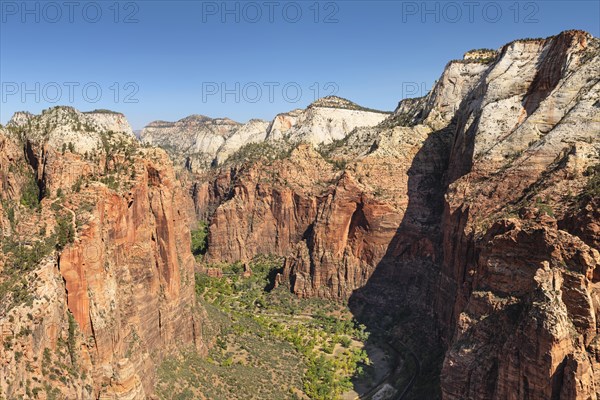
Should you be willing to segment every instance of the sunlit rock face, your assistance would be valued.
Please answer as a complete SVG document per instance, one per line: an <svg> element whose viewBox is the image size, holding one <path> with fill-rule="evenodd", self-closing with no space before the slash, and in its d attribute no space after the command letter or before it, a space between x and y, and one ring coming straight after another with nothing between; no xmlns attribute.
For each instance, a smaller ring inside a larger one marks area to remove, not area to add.
<svg viewBox="0 0 600 400"><path fill-rule="evenodd" d="M3 245L0 254L0 283L13 287L8 295L3 289L0 310L0 331L10 346L2 347L0 393L7 399L24 398L47 387L57 396L72 399L145 399L152 395L157 367L164 357L181 347L204 349L199 332L202 323L194 292L194 259L190 250L189 224L193 217L193 203L176 178L171 161L162 149L141 148L120 113L82 113L71 108L58 107L38 115L16 116L6 129L0 128L0 174L1 190L0 229Z"/></svg>
<svg viewBox="0 0 600 400"><path fill-rule="evenodd" d="M274 140L294 140L296 133L307 132L306 143L289 152L275 151L216 169L195 185L196 211L210 222L209 261L234 261L267 252L287 256L278 281L298 295L376 303L378 312L398 302L437 327L428 334L446 349L441 376L441 392L444 399L482 398L499 399L595 398L599 390L596 326L598 315L598 163L600 159L600 59L598 39L579 31L569 31L545 39L517 40L495 51L469 51L463 60L450 61L431 92L424 98L403 100L393 113L377 123L354 128L346 134L320 130L311 125L326 108L317 106L277 116L270 129ZM311 141L311 136L330 139Z"/></svg>

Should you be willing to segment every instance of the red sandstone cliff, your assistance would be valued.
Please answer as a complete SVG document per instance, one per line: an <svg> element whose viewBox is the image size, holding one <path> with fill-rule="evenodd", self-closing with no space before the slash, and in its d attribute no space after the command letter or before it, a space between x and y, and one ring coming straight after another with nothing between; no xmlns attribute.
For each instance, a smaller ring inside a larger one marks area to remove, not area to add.
<svg viewBox="0 0 600 400"><path fill-rule="evenodd" d="M31 296L24 301L15 298L16 294L3 294L3 305L0 311L0 326L4 341L11 344L2 348L0 393L10 399L39 392L83 399L143 399L152 394L156 367L163 357L180 346L191 346L202 350L199 332L200 324L194 292L194 260L190 250L189 220L193 205L175 177L170 160L162 150L141 148L126 134L95 131L79 135L101 135L104 143L92 155L70 150L61 153L61 146L55 147L50 138L36 136L35 122L50 119L47 114L33 118L35 123L0 132L0 146L6 149L1 160L3 205L12 209L11 222L7 222L7 211L3 210L2 227L5 247L10 238L21 240L27 253L37 240L55 241L59 232L66 232L72 227L71 239L64 241L63 248L55 252L54 245L39 251L43 256L39 263L26 269L21 265L9 265L2 273L2 283L10 282L10 274L23 272L24 288ZM42 199L39 207L31 209L21 204L24 176L36 176ZM49 113L68 114L59 118L88 118L71 109L55 109ZM5 260L15 260L15 248L2 256Z"/></svg>
<svg viewBox="0 0 600 400"><path fill-rule="evenodd" d="M598 294L596 286L598 262L598 186L600 91L600 45L598 40L581 31L570 31L545 39L515 41L501 48L494 58L451 61L428 97L401 104L395 113L376 127L356 129L341 141L319 148L319 155L306 146L276 161L246 161L245 167L223 168L217 179L196 185L196 208L211 220L207 261L235 261L266 252L287 256L280 281L299 295L354 300L371 306L371 313L402 304L436 329L425 334L447 348L441 375L441 394L444 399L485 398L506 399L593 399L599 392L597 345Z"/></svg>
<svg viewBox="0 0 600 400"><path fill-rule="evenodd" d="M594 203L585 193L588 183L598 178L585 173L599 162L598 134L600 130L598 101L600 89L596 78L600 71L598 40L582 32L572 31L544 40L518 41L503 47L499 57L478 85L482 96L468 95L458 120L449 172L451 184L446 195L447 203L444 219L444 261L441 268L443 288L438 304L442 325L447 327L448 350L441 375L443 398L585 399L595 398L598 392L597 325L597 269L600 265ZM443 307L450 299L455 299L452 307Z"/></svg>
<svg viewBox="0 0 600 400"><path fill-rule="evenodd" d="M242 152L219 169L209 171L193 185L196 212L211 223L206 262L244 261L262 252L287 256L278 280L299 296L317 296L350 302L358 317L385 321L400 341L409 336L423 338L419 356L424 359L440 345L445 356L421 364L421 372L439 369L440 384L430 392L447 399L586 399L599 397L600 367L598 327L600 261L598 212L600 148L600 43L585 32L569 31L547 39L514 41L482 59L471 53L464 60L450 62L432 92L425 98L401 102L395 113L376 125L359 126L340 139L284 147L278 142L265 142L250 159ZM139 148L123 135L107 137L92 130L79 141L74 151L60 151L62 136L37 131L21 144L0 135L2 197L0 227L5 237L17 237L27 251L35 247L35 236L48 238L66 224L77 228L72 241L60 253L48 252L31 267L20 270L11 263L21 249L9 246L0 259L4 285L10 284L12 292L1 305L0 324L5 341L2 356L2 394L11 398L49 383L70 397L136 399L151 394L155 363L178 344L200 346L193 294L193 261L189 253L188 210L192 210L163 152ZM40 210L19 203L27 195L31 174L44 197ZM55 373L71 366L81 369L61 382ZM25 115L12 134L34 127ZM72 114L49 114L47 121L73 120ZM327 121L327 110L320 110L318 122ZM85 156L98 142L99 154ZM299 124L293 132L305 134L307 129ZM65 138L79 137L62 129ZM409 309L410 320L399 316Z"/></svg>

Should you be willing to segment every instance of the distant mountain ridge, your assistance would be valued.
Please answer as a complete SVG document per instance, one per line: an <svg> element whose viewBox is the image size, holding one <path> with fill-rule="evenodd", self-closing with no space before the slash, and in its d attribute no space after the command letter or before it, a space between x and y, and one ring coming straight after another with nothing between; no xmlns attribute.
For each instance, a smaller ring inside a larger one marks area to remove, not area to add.
<svg viewBox="0 0 600 400"><path fill-rule="evenodd" d="M195 173L204 170L214 165L222 164L230 156L242 147L249 144L284 140L292 144L304 141L317 145L326 144L343 138L353 129L360 126L374 126L387 117L389 113L364 108L348 100L333 96L328 96L314 102L305 109L299 109L279 114L270 122L254 119L242 124L227 118L212 118L201 115L192 115L175 122L159 121L150 122L141 132L140 138L143 142L165 148L179 165L184 165Z"/></svg>
<svg viewBox="0 0 600 400"><path fill-rule="evenodd" d="M248 261L260 255L277 255L283 260L270 272L274 285L299 297L347 303L357 321L401 350L403 385L392 389L412 399L571 400L600 398L600 39L574 29L547 38L514 40L497 50L478 49L447 63L431 91L423 97L401 100L393 113L370 110L338 97L321 98L305 108L278 114L272 121L252 120L245 123L195 114L174 122L155 121L142 130L138 141L123 115L105 110L82 113L71 107L55 107L36 115L20 111L0 133L0 334L6 334L0 352L0 399L24 398L45 389L48 397L127 400L153 399L158 363L182 347L203 355L217 338L209 338L210 319L196 300L194 273L220 275L220 266L237 263L242 274L252 274ZM189 228L201 221L207 225L206 252L193 258ZM248 398L243 386L232 387L227 398ZM169 387L175 397L189 395L178 383ZM207 358L207 364L235 372L238 364L217 365ZM251 298L258 313L273 311ZM332 351L347 351L333 343Z"/></svg>

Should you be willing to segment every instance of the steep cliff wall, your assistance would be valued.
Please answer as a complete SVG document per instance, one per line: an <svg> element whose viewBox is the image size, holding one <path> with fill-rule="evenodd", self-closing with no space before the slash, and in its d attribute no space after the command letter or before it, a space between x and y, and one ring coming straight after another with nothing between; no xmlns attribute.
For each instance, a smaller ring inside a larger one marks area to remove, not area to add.
<svg viewBox="0 0 600 400"><path fill-rule="evenodd" d="M442 287L438 308L449 346L442 374L442 388L445 399L463 399L467 393L472 398L567 399L595 397L597 392L596 323L597 316L595 271L600 264L592 206L587 204L599 193L585 194L590 178L588 168L594 169L599 160L599 47L598 40L582 32L573 31L543 40L516 41L502 48L498 59L489 69L473 93L466 97L458 122L448 176L452 183L446 195L447 206L444 218L444 261L442 265ZM581 225L573 222L578 217Z"/></svg>
<svg viewBox="0 0 600 400"><path fill-rule="evenodd" d="M193 214L193 204L175 177L170 160L162 150L141 148L128 133L112 133L98 129L89 132L71 131L64 136L61 119L88 121L89 116L70 109L55 109L32 118L30 125L14 125L0 133L0 145L8 151L2 153L2 223L3 239L1 285L3 298L0 313L0 331L3 336L0 391L5 398L32 397L33 392L73 399L144 399L152 394L156 367L163 357L180 346L190 346L202 351L199 316L194 293L194 260L190 250L189 223ZM94 152L83 154L74 146L69 149L68 141L77 136L99 139ZM45 126L48 119L56 122L56 131L39 132L35 126ZM35 193L31 198L23 193Z"/></svg>
<svg viewBox="0 0 600 400"><path fill-rule="evenodd" d="M394 113L376 126L357 128L341 140L318 146L318 154L306 147L268 162L247 161L244 168L223 169L218 179L197 186L196 207L211 219L208 261L234 261L267 252L287 255L280 281L300 296L316 296L351 301L368 313L388 314L393 307L409 307L431 331L425 333L431 343L440 343L447 349L441 375L441 397L448 399L479 398L549 399L594 398L598 391L597 331L598 201L600 53L598 39L579 31L568 31L546 39L517 40L486 56L450 62L431 93L423 99L402 102Z"/></svg>

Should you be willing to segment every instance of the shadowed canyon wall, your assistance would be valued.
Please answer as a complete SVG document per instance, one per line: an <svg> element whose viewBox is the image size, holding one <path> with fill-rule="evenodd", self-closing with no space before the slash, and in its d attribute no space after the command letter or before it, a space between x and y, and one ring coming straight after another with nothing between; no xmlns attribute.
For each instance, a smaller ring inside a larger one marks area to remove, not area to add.
<svg viewBox="0 0 600 400"><path fill-rule="evenodd" d="M446 399L482 398L547 399L595 398L598 389L597 327L598 199L597 190L600 122L599 41L583 31L568 31L546 39L516 40L482 59L473 55L448 63L439 81L425 98L403 101L395 112L376 126L358 127L341 140L320 146L301 145L288 154L223 167L195 189L196 208L210 219L208 262L245 260L264 252L287 257L277 283L288 285L298 296L312 296L351 301L358 313L386 313L395 308L410 308L430 330L425 334L446 349L441 376L441 396Z"/></svg>

